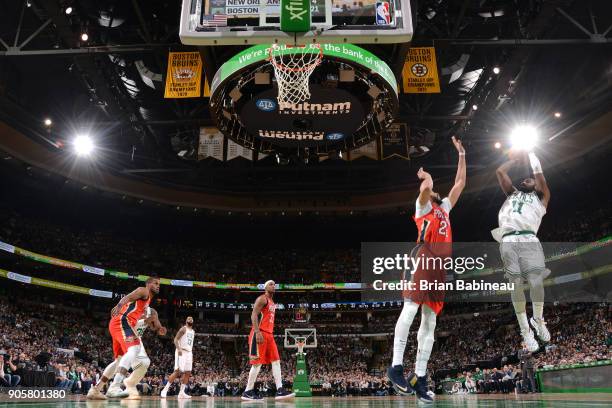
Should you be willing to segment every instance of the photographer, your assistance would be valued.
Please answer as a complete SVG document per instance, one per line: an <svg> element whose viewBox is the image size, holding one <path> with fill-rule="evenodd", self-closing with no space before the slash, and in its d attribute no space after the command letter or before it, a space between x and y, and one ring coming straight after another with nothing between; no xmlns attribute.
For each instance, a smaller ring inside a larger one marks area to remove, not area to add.
<svg viewBox="0 0 612 408"><path fill-rule="evenodd" d="M15 374L17 367L12 361L12 356L8 354L4 355L0 355L0 384L7 387L15 387L20 383L21 379L20 375Z"/></svg>

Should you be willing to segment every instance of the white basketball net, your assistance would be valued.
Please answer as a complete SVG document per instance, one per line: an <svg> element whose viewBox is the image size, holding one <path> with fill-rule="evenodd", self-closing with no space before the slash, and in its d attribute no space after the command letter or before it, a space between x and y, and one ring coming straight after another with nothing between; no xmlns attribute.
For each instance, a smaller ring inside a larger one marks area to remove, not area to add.
<svg viewBox="0 0 612 408"><path fill-rule="evenodd" d="M304 337L297 337L296 339L296 343L299 355L300 354L304 354L303 351L306 344L306 338Z"/></svg>
<svg viewBox="0 0 612 408"><path fill-rule="evenodd" d="M322 60L323 54L320 44L312 44L305 46L295 46L297 47L272 45L269 54L269 58L274 70L278 86L278 98L279 105L292 104L296 104L310 99L311 95L309 89L309 77ZM284 47L292 48L293 52L289 53L283 53Z"/></svg>

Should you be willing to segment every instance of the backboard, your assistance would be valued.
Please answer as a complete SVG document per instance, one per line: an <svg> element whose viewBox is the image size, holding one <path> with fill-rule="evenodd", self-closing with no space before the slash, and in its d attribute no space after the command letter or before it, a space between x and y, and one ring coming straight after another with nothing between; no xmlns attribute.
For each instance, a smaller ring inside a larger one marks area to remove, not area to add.
<svg viewBox="0 0 612 408"><path fill-rule="evenodd" d="M288 4L294 0L183 0L179 33L182 43L189 45L234 45L275 44L302 45L310 43L362 44L373 43L403 43L411 41L413 32L410 0L311 0L311 23L309 31L296 33L283 32L280 27L281 2Z"/></svg>

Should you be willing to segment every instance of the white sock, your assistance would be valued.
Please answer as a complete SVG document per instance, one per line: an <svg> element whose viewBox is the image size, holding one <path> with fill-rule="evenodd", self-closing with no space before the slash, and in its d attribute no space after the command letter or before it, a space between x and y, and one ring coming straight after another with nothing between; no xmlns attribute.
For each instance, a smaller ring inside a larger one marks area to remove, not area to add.
<svg viewBox="0 0 612 408"><path fill-rule="evenodd" d="M518 312L516 314L520 328L521 332L526 332L530 330L529 327L528 321L527 314L526 312Z"/></svg>
<svg viewBox="0 0 612 408"><path fill-rule="evenodd" d="M249 391L253 389L258 375L261 368L261 365L252 365L250 370L249 373L248 379L247 386L245 391Z"/></svg>
<svg viewBox="0 0 612 408"><path fill-rule="evenodd" d="M420 377L425 376L428 362L432 351L434 340L434 334L436 323L436 314L428 306L423 306L421 310L421 322L417 337L418 344L417 353L415 361L415 374Z"/></svg>
<svg viewBox="0 0 612 408"><path fill-rule="evenodd" d="M186 385L185 384L181 384L180 389L180 393L185 393L185 389Z"/></svg>
<svg viewBox="0 0 612 408"><path fill-rule="evenodd" d="M282 381L281 370L280 361L275 361L271 363L272 372L275 382L275 384L277 388L278 389L282 387Z"/></svg>
<svg viewBox="0 0 612 408"><path fill-rule="evenodd" d="M104 377L108 379L112 379L114 377L115 373L119 360L119 358L117 358L104 369L103 373L95 387L99 390L101 391L106 383L102 381L103 376Z"/></svg>
<svg viewBox="0 0 612 408"><path fill-rule="evenodd" d="M411 325L420 305L408 300L404 302L404 306L396 324L393 348L392 366L403 365L404 353L409 332Z"/></svg>
<svg viewBox="0 0 612 408"><path fill-rule="evenodd" d="M537 320L542 320L543 318L543 314L544 302L534 302L532 303L533 313L533 317Z"/></svg>
<svg viewBox="0 0 612 408"><path fill-rule="evenodd" d="M171 383L169 380L164 387L164 390L167 391L168 391L171 385Z"/></svg>
<svg viewBox="0 0 612 408"><path fill-rule="evenodd" d="M119 370L115 375L112 383L111 386L120 386L122 383L124 379L124 374L123 376Z"/></svg>

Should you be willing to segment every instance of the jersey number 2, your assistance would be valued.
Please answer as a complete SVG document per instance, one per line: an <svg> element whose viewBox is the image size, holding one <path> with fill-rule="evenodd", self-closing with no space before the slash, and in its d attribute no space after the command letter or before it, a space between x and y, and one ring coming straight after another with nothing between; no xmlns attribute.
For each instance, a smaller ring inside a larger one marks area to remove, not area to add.
<svg viewBox="0 0 612 408"><path fill-rule="evenodd" d="M446 236L446 233L447 225L446 221L441 221L440 223L439 232L438 230L439 235Z"/></svg>

